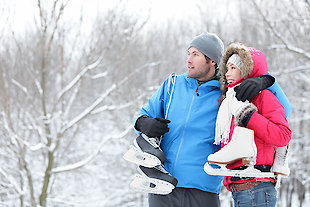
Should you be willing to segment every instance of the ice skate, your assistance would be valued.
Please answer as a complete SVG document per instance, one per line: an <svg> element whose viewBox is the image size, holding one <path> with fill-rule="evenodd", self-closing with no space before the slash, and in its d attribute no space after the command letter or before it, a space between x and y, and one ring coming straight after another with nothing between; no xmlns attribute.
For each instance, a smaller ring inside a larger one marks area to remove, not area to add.
<svg viewBox="0 0 310 207"><path fill-rule="evenodd" d="M139 136L134 140L134 144L130 146L130 149L124 154L123 158L126 160L142 166L148 167L150 168L163 164L165 160L165 156L161 149L160 148L158 142L159 142L159 138L150 138L147 136L143 134Z"/></svg>
<svg viewBox="0 0 310 207"><path fill-rule="evenodd" d="M273 173L269 172L262 172L259 170L254 168L256 161L257 150L256 145L254 141L254 131L243 127L236 126L235 128L230 142L217 152L213 154L209 155L208 160L204 167L205 172L212 175L230 176L239 177L274 177ZM242 164L248 166L242 170L230 170L226 168L226 164L231 164L242 159ZM220 166L220 168L214 168L210 165L213 164Z"/></svg>
<svg viewBox="0 0 310 207"><path fill-rule="evenodd" d="M139 165L138 169L137 169L139 173L131 183L130 186L134 189L149 193L156 194L161 194L163 195L171 193L172 191L176 186L178 181L165 170L162 165L160 165L153 168L147 168Z"/></svg>
<svg viewBox="0 0 310 207"><path fill-rule="evenodd" d="M286 176L289 176L290 172L290 170L288 166L288 161L287 157L288 153L288 146L284 147L276 147L275 152L275 156L273 165L271 169L271 171L275 174Z"/></svg>

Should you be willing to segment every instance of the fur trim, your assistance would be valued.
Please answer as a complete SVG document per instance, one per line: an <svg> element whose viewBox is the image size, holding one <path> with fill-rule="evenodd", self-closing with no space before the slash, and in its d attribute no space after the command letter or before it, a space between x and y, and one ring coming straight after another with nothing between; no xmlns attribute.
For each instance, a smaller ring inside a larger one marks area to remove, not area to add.
<svg viewBox="0 0 310 207"><path fill-rule="evenodd" d="M257 111L257 107L254 104L250 103L248 105L239 112L235 118L235 122L234 120L236 126L246 127L247 126L243 126L243 119L248 118L247 116L253 112L253 111Z"/></svg>
<svg viewBox="0 0 310 207"><path fill-rule="evenodd" d="M246 78L252 73L254 64L250 51L246 46L241 43L237 42L236 42L229 44L225 51L220 64L220 70L221 76L220 81L221 85L221 89L224 90L228 84L225 75L226 71L226 66L227 62L231 55L236 54L237 54L241 57L242 67L241 72L242 78Z"/></svg>

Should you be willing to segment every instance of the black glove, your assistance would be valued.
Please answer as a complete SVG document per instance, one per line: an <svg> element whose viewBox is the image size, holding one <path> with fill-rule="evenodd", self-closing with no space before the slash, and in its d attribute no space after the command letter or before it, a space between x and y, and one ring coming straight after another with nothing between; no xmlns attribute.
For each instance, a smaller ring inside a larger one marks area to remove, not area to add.
<svg viewBox="0 0 310 207"><path fill-rule="evenodd" d="M251 100L263 90L266 89L272 85L275 81L274 77L273 77L269 75L265 75L255 78L250 78L243 81L240 85L235 87L234 89L236 93L236 97L239 101L243 101L243 102L247 100L249 101Z"/></svg>
<svg viewBox="0 0 310 207"><path fill-rule="evenodd" d="M168 124L169 122L170 124L170 120L165 119L161 118L151 118L143 116L136 121L136 123L135 128L139 131L143 133L149 137L160 137L169 131Z"/></svg>

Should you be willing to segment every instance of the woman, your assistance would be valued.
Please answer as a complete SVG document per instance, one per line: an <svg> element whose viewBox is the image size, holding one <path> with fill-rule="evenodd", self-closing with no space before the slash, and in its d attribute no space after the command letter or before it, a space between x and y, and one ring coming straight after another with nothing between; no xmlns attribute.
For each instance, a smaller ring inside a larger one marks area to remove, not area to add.
<svg viewBox="0 0 310 207"><path fill-rule="evenodd" d="M248 78L258 77L268 74L268 68L265 55L257 49L247 47L240 43L232 43L227 48L222 59L220 68L221 76L221 86L223 90L223 95L220 101L221 106L218 115L216 129L216 142L221 142L226 151L229 149L230 156L234 156L239 153L247 150L248 157L251 157L250 161L255 163L254 167L262 171L270 171L274 161L276 147L282 147L287 146L291 138L291 131L285 116L285 111L283 107L274 95L268 90L264 90L250 101L252 103L239 102L234 95L234 88L243 81ZM275 179L268 177L234 177L226 176L223 182L227 189L232 192L235 207L261 206L266 206L275 207L277 198L275 187ZM244 149L246 144L243 142L236 144L234 149L228 147L232 138L237 137L240 129L248 128L242 139L249 142L247 149ZM244 162L244 159L231 159L226 167L235 170L244 170L249 163ZM223 113L225 107L230 113L228 118L227 113ZM215 158L215 154L208 157L209 161ZM255 144L251 144L251 139L253 140ZM253 130L254 136L250 137Z"/></svg>

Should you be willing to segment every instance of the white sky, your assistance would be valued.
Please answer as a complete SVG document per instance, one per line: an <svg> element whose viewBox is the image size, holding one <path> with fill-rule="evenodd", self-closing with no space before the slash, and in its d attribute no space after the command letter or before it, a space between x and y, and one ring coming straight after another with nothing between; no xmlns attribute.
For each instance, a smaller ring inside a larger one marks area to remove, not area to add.
<svg viewBox="0 0 310 207"><path fill-rule="evenodd" d="M197 4L197 0L123 0L126 4L126 10L132 12L133 15L146 15L150 11L151 13L150 22L158 22L170 20L173 18L184 18L195 15L198 11ZM16 31L23 31L21 30L34 21L34 16L38 16L37 0L1 0L0 9L0 32L2 27L6 24L8 18L10 20L12 28ZM81 10L87 13L86 18L90 18L97 13L94 11L102 11L111 8L120 1L114 0L70 0L64 14L71 18L79 18Z"/></svg>

